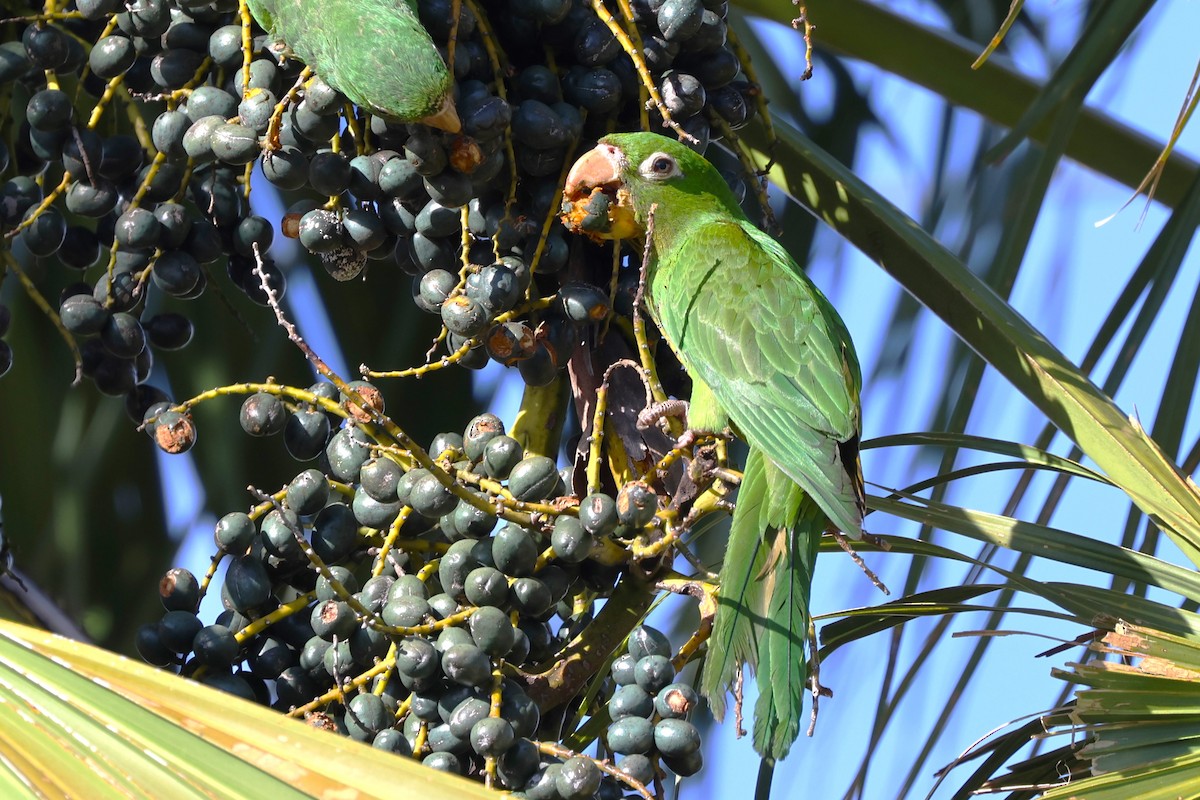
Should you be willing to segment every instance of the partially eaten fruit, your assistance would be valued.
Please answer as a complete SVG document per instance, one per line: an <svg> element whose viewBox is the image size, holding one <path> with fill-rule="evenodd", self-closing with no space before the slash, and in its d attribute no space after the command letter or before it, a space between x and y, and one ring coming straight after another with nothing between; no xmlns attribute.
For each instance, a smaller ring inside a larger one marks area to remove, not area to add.
<svg viewBox="0 0 1200 800"><path fill-rule="evenodd" d="M581 233L596 241L607 239L620 239L640 237L644 232L635 217L630 196L620 178L619 164L621 156L618 150L609 145L600 145L587 153L572 167L564 188L561 218L564 225L573 232Z"/></svg>
<svg viewBox="0 0 1200 800"><path fill-rule="evenodd" d="M640 229L630 209L622 204L619 196L614 200L615 192L606 191L605 187L597 186L592 189L590 193L576 200L571 200L564 195L561 218L564 225L573 232L586 235L594 240L628 238L640 235Z"/></svg>

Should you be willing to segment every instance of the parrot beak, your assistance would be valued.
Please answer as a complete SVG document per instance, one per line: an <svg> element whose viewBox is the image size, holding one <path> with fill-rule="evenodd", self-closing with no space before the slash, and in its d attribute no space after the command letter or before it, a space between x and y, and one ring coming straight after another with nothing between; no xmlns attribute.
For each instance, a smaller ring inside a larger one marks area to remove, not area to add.
<svg viewBox="0 0 1200 800"><path fill-rule="evenodd" d="M643 230L636 220L628 191L620 177L625 158L624 153L613 145L601 143L578 159L569 172L563 190L562 221L567 228L575 232L583 233L596 240L634 238L642 235Z"/></svg>
<svg viewBox="0 0 1200 800"><path fill-rule="evenodd" d="M569 171L564 188L564 197L571 200L577 200L587 196L596 187L614 186L620 183L620 167L623 156L620 150L611 145L600 144L579 158Z"/></svg>
<svg viewBox="0 0 1200 800"><path fill-rule="evenodd" d="M443 103L438 111L420 120L421 123L452 133L458 133L462 126L451 95L447 94Z"/></svg>

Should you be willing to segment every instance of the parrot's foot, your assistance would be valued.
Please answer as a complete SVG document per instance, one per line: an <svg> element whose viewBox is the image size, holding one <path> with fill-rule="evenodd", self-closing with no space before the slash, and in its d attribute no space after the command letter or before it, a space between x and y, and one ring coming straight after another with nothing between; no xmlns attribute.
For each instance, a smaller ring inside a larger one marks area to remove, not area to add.
<svg viewBox="0 0 1200 800"><path fill-rule="evenodd" d="M639 412L636 422L638 430L645 430L667 418L674 417L681 419L685 426L685 431L676 442L674 450L688 450L702 437L733 439L732 433L727 429L721 432L704 429L694 429L686 426L689 409L689 402L682 400L666 400L648 406Z"/></svg>
<svg viewBox="0 0 1200 800"><path fill-rule="evenodd" d="M686 429L689 403L683 400L666 400L646 407L638 414L636 425L639 430L645 430L670 417L675 417L683 421ZM679 450L685 450L690 449L705 431L698 431L687 428L675 444L674 449Z"/></svg>
<svg viewBox="0 0 1200 800"><path fill-rule="evenodd" d="M874 585L886 595L890 595L890 591L857 553L845 535L838 530L830 529L829 531L838 544L852 559L855 563L871 581ZM864 539L887 549L886 544L874 537L866 538L870 535L864 533Z"/></svg>
<svg viewBox="0 0 1200 800"><path fill-rule="evenodd" d="M676 417L686 422L689 405L687 401L679 400L666 400L648 406L639 412L636 422L637 427L640 431L648 429L658 422L669 417Z"/></svg>

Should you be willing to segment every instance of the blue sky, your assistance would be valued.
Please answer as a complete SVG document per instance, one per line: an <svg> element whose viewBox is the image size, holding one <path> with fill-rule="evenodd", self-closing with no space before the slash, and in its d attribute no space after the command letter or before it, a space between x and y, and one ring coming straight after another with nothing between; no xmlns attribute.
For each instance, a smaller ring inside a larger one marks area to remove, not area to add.
<svg viewBox="0 0 1200 800"><path fill-rule="evenodd" d="M1013 304L1074 361L1081 359L1110 305L1167 217L1167 209L1153 203L1139 226L1144 204L1141 200L1099 229L1094 224L1120 209L1131 190L1069 162L1056 174L1011 300ZM799 742L777 772L775 798L842 798L864 752L890 639L880 636L844 649L823 665L822 680L835 688L835 699L824 702L815 738ZM1087 102L1162 142L1168 136L1196 65L1195 31L1200 29L1200 7L1193 3L1160 3L1141 27L1133 44L1098 84ZM855 172L909 214L919 219L928 200L928 180L935 157L933 128L941 101L933 94L861 65L854 75L869 92L890 139L874 133L865 140ZM963 699L959 712L909 796L923 798L933 785L932 772L993 727L1050 705L1061 685L1049 679L1050 668L1070 661L1070 653L1050 659L1033 658L1051 643L1028 635L995 639L976 690ZM945 639L875 753L872 776L860 798L891 798L944 704L946 689L958 678L976 640ZM831 256L811 263L808 271L841 310L854 337L867 376L888 333L884 326L898 290L878 267L827 233L819 251ZM864 387L864 437L926 429L937 381L920 379L939 370L953 338L939 321L926 313L916 332L917 373ZM1173 294L1116 400L1151 426L1176 336L1191 299L1186 288ZM729 724L706 741L706 787L683 787L681 797L751 798L755 755L747 740L735 741ZM1045 419L992 371L987 372L970 431L1031 443ZM1074 482L1052 525L1114 541L1124 525L1126 504L1116 491ZM828 555L818 569L814 608L829 613L883 600L845 557ZM874 451L863 456L867 480L898 487L930 475L933 465L913 463L911 451ZM952 503L1000 513L1016 476L971 479L951 492ZM1024 12L1049 20L1052 41L1068 47L1079 28L1081 3L1027 1ZM1017 69L1042 78L1050 68L1032 47L1014 38ZM876 555L868 559L893 588L902 584L908 561ZM1095 581L1095 576L1055 565L1035 564L1033 577ZM961 583L964 571L943 565L926 578L926 588ZM1200 277L1200 259L1194 251L1185 260L1177 285L1194 287ZM874 532L912 535L912 525L872 517L867 523ZM1034 517L1050 481L1040 480L1017 516ZM926 3L888 3L892 9L937 24ZM1195 159L1200 152L1200 129L1192 126L1177 149ZM1046 624L1009 616L1004 628L1046 630ZM972 112L958 112L955 123L966 133L981 123ZM899 657L902 665L911 660L921 640L910 636ZM956 622L955 631L982 625L982 614ZM948 797L957 786L953 775L936 796ZM1191 420L1184 441L1191 442L1200 428ZM1058 625L1058 633L1072 637L1082 631ZM1066 452L1061 436L1053 449Z"/></svg>

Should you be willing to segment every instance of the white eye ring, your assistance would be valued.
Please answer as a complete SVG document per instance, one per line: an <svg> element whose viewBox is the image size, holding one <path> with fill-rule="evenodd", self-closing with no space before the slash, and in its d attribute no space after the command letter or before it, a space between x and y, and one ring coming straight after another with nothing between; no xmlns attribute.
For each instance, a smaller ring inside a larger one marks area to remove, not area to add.
<svg viewBox="0 0 1200 800"><path fill-rule="evenodd" d="M656 152L645 159L638 168L639 175L649 180L662 181L681 176L683 174L675 158L663 152Z"/></svg>

